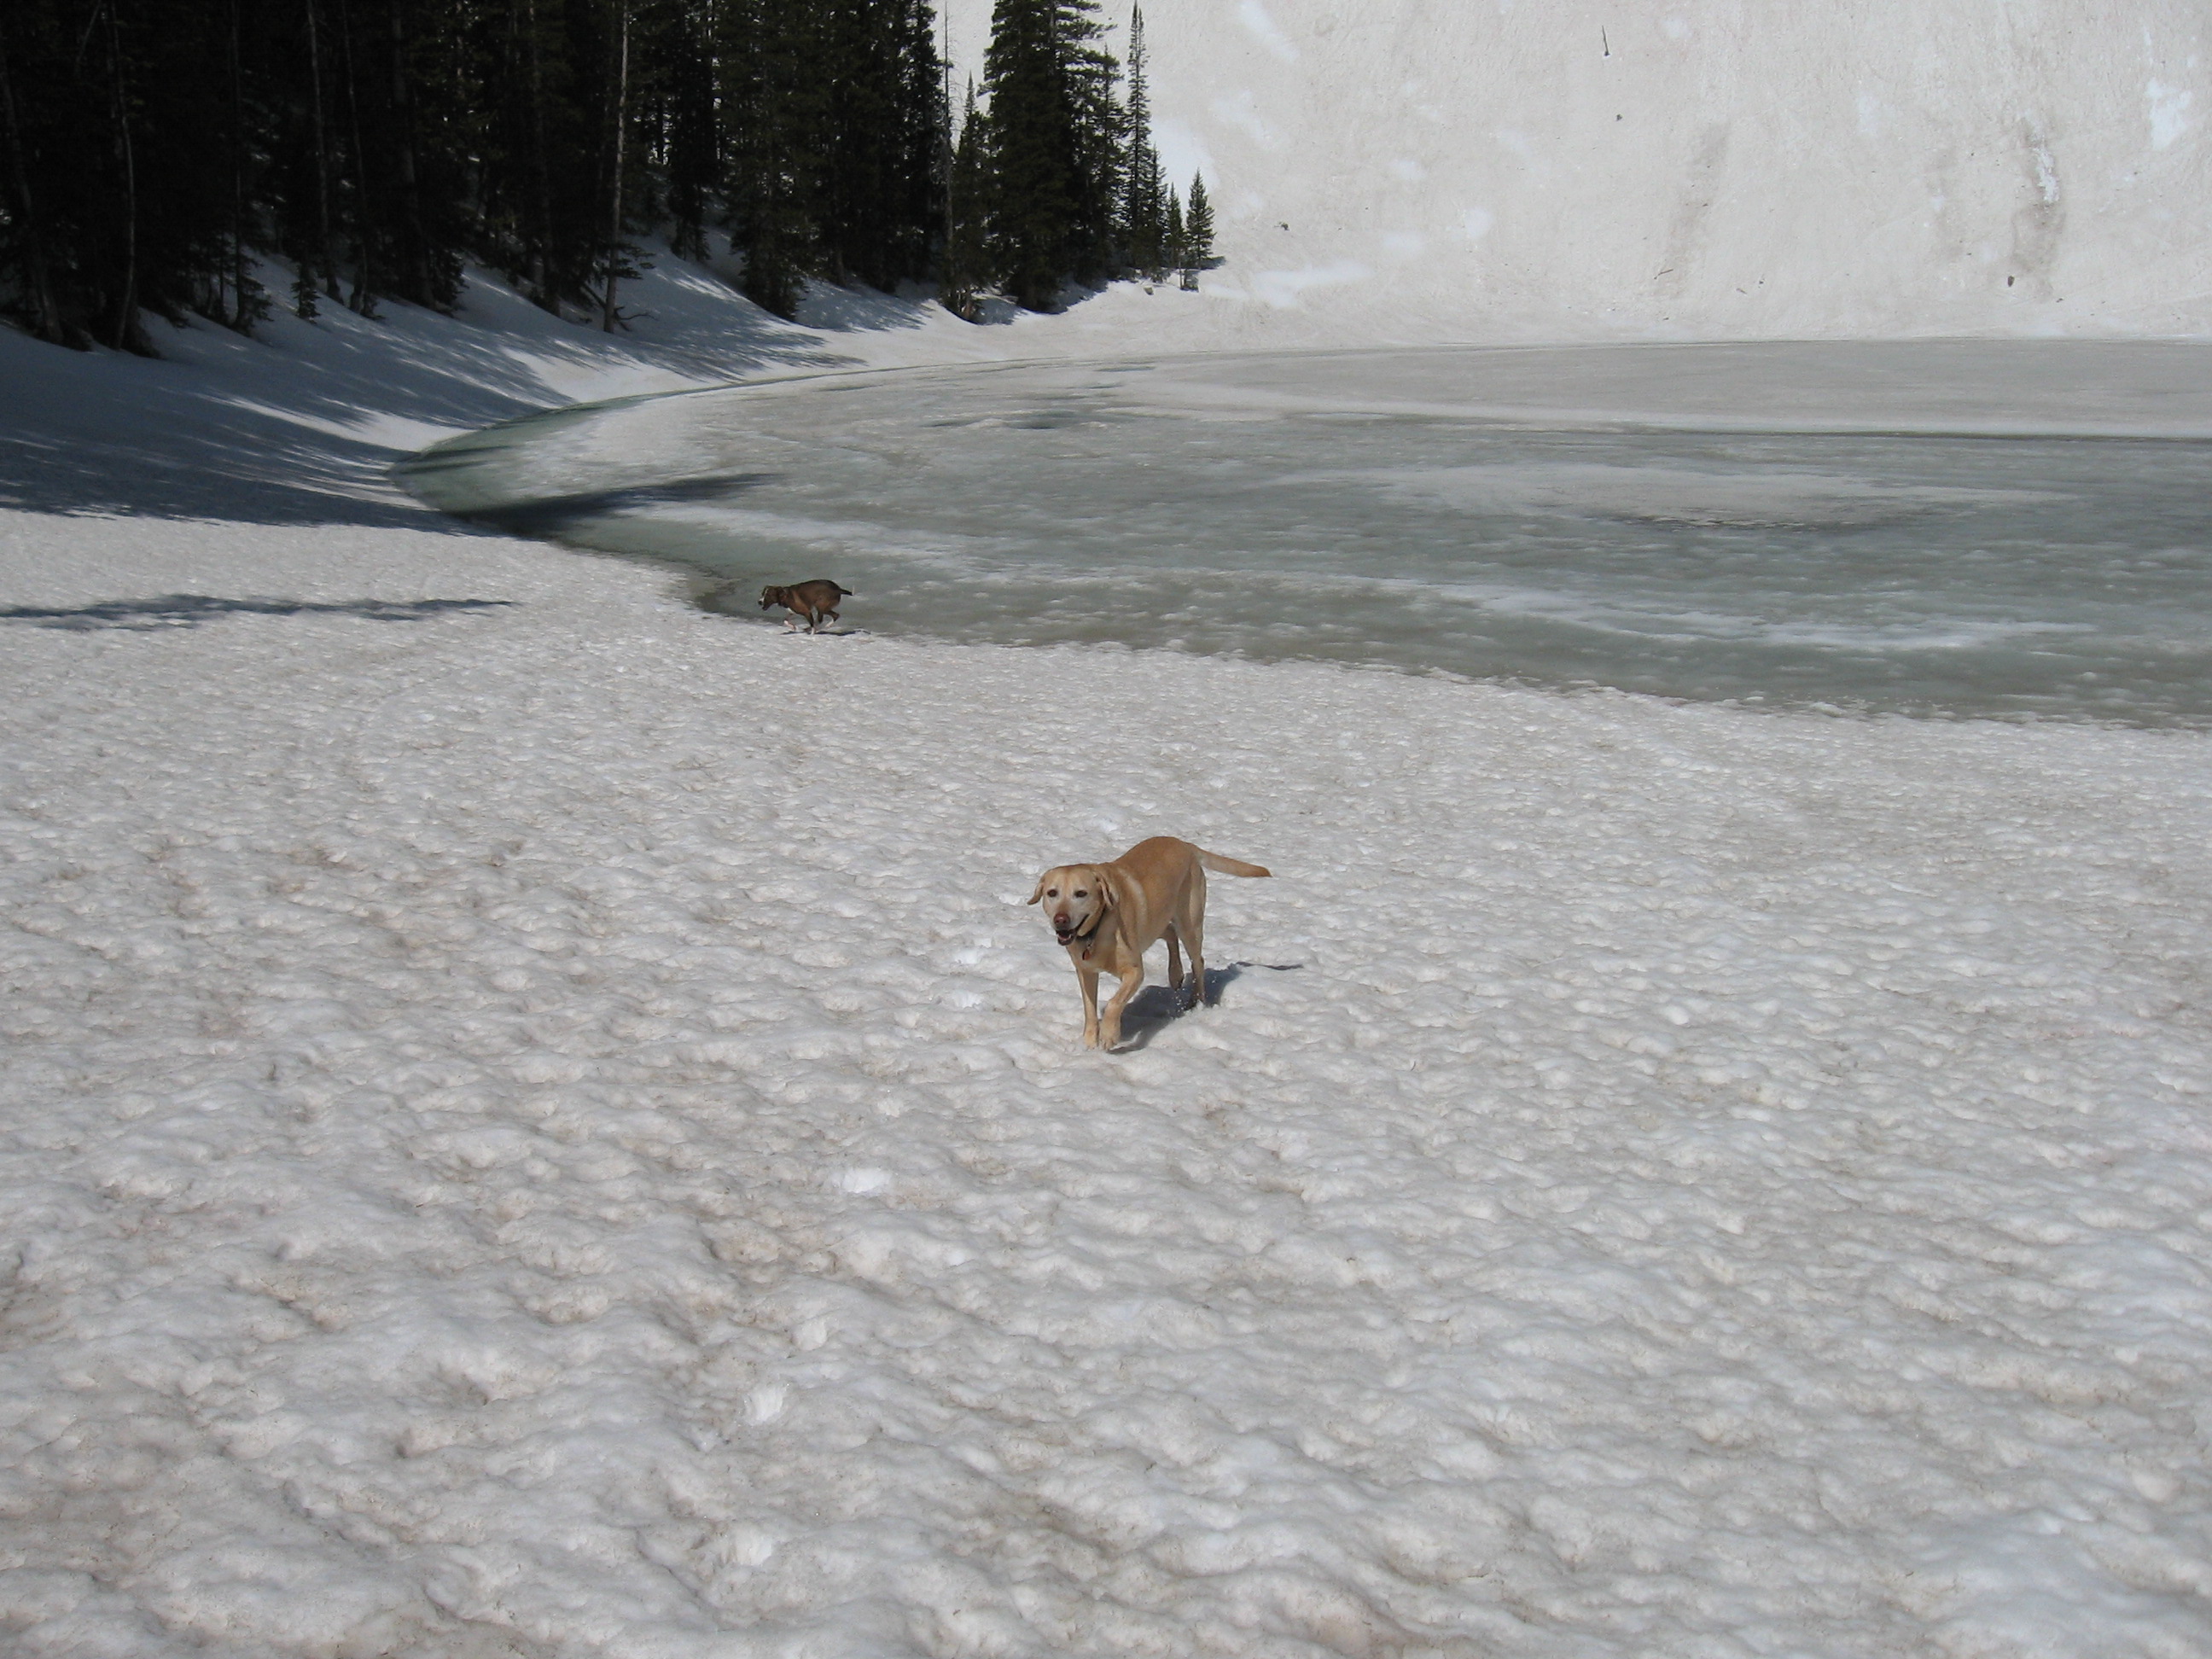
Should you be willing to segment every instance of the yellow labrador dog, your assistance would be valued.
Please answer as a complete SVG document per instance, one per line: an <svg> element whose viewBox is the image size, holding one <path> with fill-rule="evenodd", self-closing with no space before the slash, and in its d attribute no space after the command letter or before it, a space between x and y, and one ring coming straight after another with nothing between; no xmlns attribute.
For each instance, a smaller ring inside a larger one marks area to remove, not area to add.
<svg viewBox="0 0 2212 1659"><path fill-rule="evenodd" d="M1122 1011L1143 981L1143 952L1164 936L1169 946L1169 986L1178 992L1183 984L1182 952L1189 954L1194 1006L1205 1000L1202 940L1206 871L1249 878L1267 878L1268 869L1217 855L1177 838L1158 836L1141 842L1109 863L1060 866L1044 872L1027 903L1043 903L1058 941L1066 947L1079 979L1085 1010L1084 1045L1113 1049L1120 1043ZM1101 1019L1097 1001L1097 979L1102 969L1120 981Z"/></svg>

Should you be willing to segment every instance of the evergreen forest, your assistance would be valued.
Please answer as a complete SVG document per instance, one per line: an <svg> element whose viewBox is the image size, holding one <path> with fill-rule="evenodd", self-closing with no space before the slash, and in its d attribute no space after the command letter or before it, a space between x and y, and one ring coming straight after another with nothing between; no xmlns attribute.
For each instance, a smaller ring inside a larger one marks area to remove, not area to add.
<svg viewBox="0 0 2212 1659"><path fill-rule="evenodd" d="M810 280L886 289L933 283L949 307L975 321L994 293L1030 309L1051 308L1069 284L1194 271L1211 262L1212 213L1199 180L1182 197L1164 179L1152 137L1142 17L1131 15L1123 63L1110 52L1095 0L997 0L981 82L953 99L930 0L4 0L0 15L0 313L47 341L151 353L147 319L205 318L246 333L280 305L307 318L331 306L374 317L386 301L452 311L471 264L493 270L546 310L616 330L651 236L683 258L703 259L722 235L745 294L789 318Z"/></svg>

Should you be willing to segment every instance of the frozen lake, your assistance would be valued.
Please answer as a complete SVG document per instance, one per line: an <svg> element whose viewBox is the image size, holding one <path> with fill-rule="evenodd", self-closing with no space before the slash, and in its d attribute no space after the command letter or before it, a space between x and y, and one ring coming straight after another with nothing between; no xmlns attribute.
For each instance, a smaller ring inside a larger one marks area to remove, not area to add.
<svg viewBox="0 0 2212 1659"><path fill-rule="evenodd" d="M2089 719L2149 726L2212 726L2212 442L2111 419L2067 373L2081 348L1913 345L1881 348L1723 347L1553 351L1412 351L1101 363L1032 363L859 374L714 390L555 413L470 435L411 463L406 481L435 506L592 548L672 558L729 581L708 604L753 616L757 585L829 574L855 591L845 622L878 632L1029 645L1090 641L1267 659L1328 659L1550 685L1598 684L1673 697L1943 715Z"/></svg>

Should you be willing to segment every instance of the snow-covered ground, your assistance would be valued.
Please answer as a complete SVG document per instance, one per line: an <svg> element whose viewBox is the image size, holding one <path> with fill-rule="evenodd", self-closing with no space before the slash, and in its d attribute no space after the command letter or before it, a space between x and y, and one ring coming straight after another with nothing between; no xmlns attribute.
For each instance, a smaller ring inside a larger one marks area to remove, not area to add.
<svg viewBox="0 0 2212 1659"><path fill-rule="evenodd" d="M484 272L472 272L458 321L389 301L375 322L332 307L310 325L280 309L250 340L204 323L181 329L149 321L161 359L62 352L0 327L0 506L73 513L112 511L282 522L320 522L337 513L378 522L422 522L422 515L384 478L393 461L433 441L551 406L784 375L1019 354L1039 332L1034 318L1016 327L971 328L931 303L819 290L811 309L814 328L787 324L750 306L712 272L659 253L653 270L620 290L632 327L614 337L552 318ZM289 276L272 270L264 278L275 293L289 292Z"/></svg>
<svg viewBox="0 0 2212 1659"><path fill-rule="evenodd" d="M1399 321L1124 289L1066 317L972 331L918 303L818 297L814 328L779 325L672 264L639 287L637 333L610 341L477 286L468 319L278 324L264 345L194 330L162 363L74 357L0 332L0 1648L23 1655L842 1659L992 1656L2212 1656L2212 743L2200 733L1783 715L1297 665L785 635L695 610L669 571L455 529L381 477L407 447L556 401L830 368L1244 343L1376 337ZM1036 869L1164 830L1274 868L1273 881L1214 884L1218 1006L1178 1019L1148 993L1125 1054L1082 1053L1073 976L1025 897ZM2158 370L2115 380L2095 416L2129 431L2174 425ZM1789 401L1802 389L1736 380L1694 394ZM1576 390L1621 409L1632 364Z"/></svg>
<svg viewBox="0 0 2212 1659"><path fill-rule="evenodd" d="M65 615L7 624L7 1301L4 1628L23 1654L2201 1654L2212 1650L2203 1379L2212 1373L2205 915L2212 899L2212 750L2193 735L1784 717L1309 667L784 635L690 611L655 571L521 544L399 529L118 522L94 556L81 523L17 514L5 531L13 597ZM1219 1006L1176 1020L1150 994L1133 1054L1082 1053L1073 976L1024 898L1034 870L1160 830L1274 866L1273 881L1214 884ZM284 597L286 607L100 610L185 572L204 594Z"/></svg>

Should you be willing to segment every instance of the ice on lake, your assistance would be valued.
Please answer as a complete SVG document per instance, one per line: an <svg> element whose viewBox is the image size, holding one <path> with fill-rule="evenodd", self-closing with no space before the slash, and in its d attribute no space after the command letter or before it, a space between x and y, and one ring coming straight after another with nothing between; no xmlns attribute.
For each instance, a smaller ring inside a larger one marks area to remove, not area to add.
<svg viewBox="0 0 2212 1659"><path fill-rule="evenodd" d="M708 602L752 615L758 585L830 574L856 592L845 620L873 631L1028 645L1089 641L1273 659L1319 659L1553 685L1591 684L1680 698L1972 716L2043 716L2153 725L2212 725L2212 443L2096 421L2088 395L2069 396L2067 347L1990 364L2000 347L1696 348L1534 352L1399 351L1101 363L1033 363L860 374L713 390L557 413L473 434L413 463L408 482L434 505L597 549L676 559L727 581Z"/></svg>

